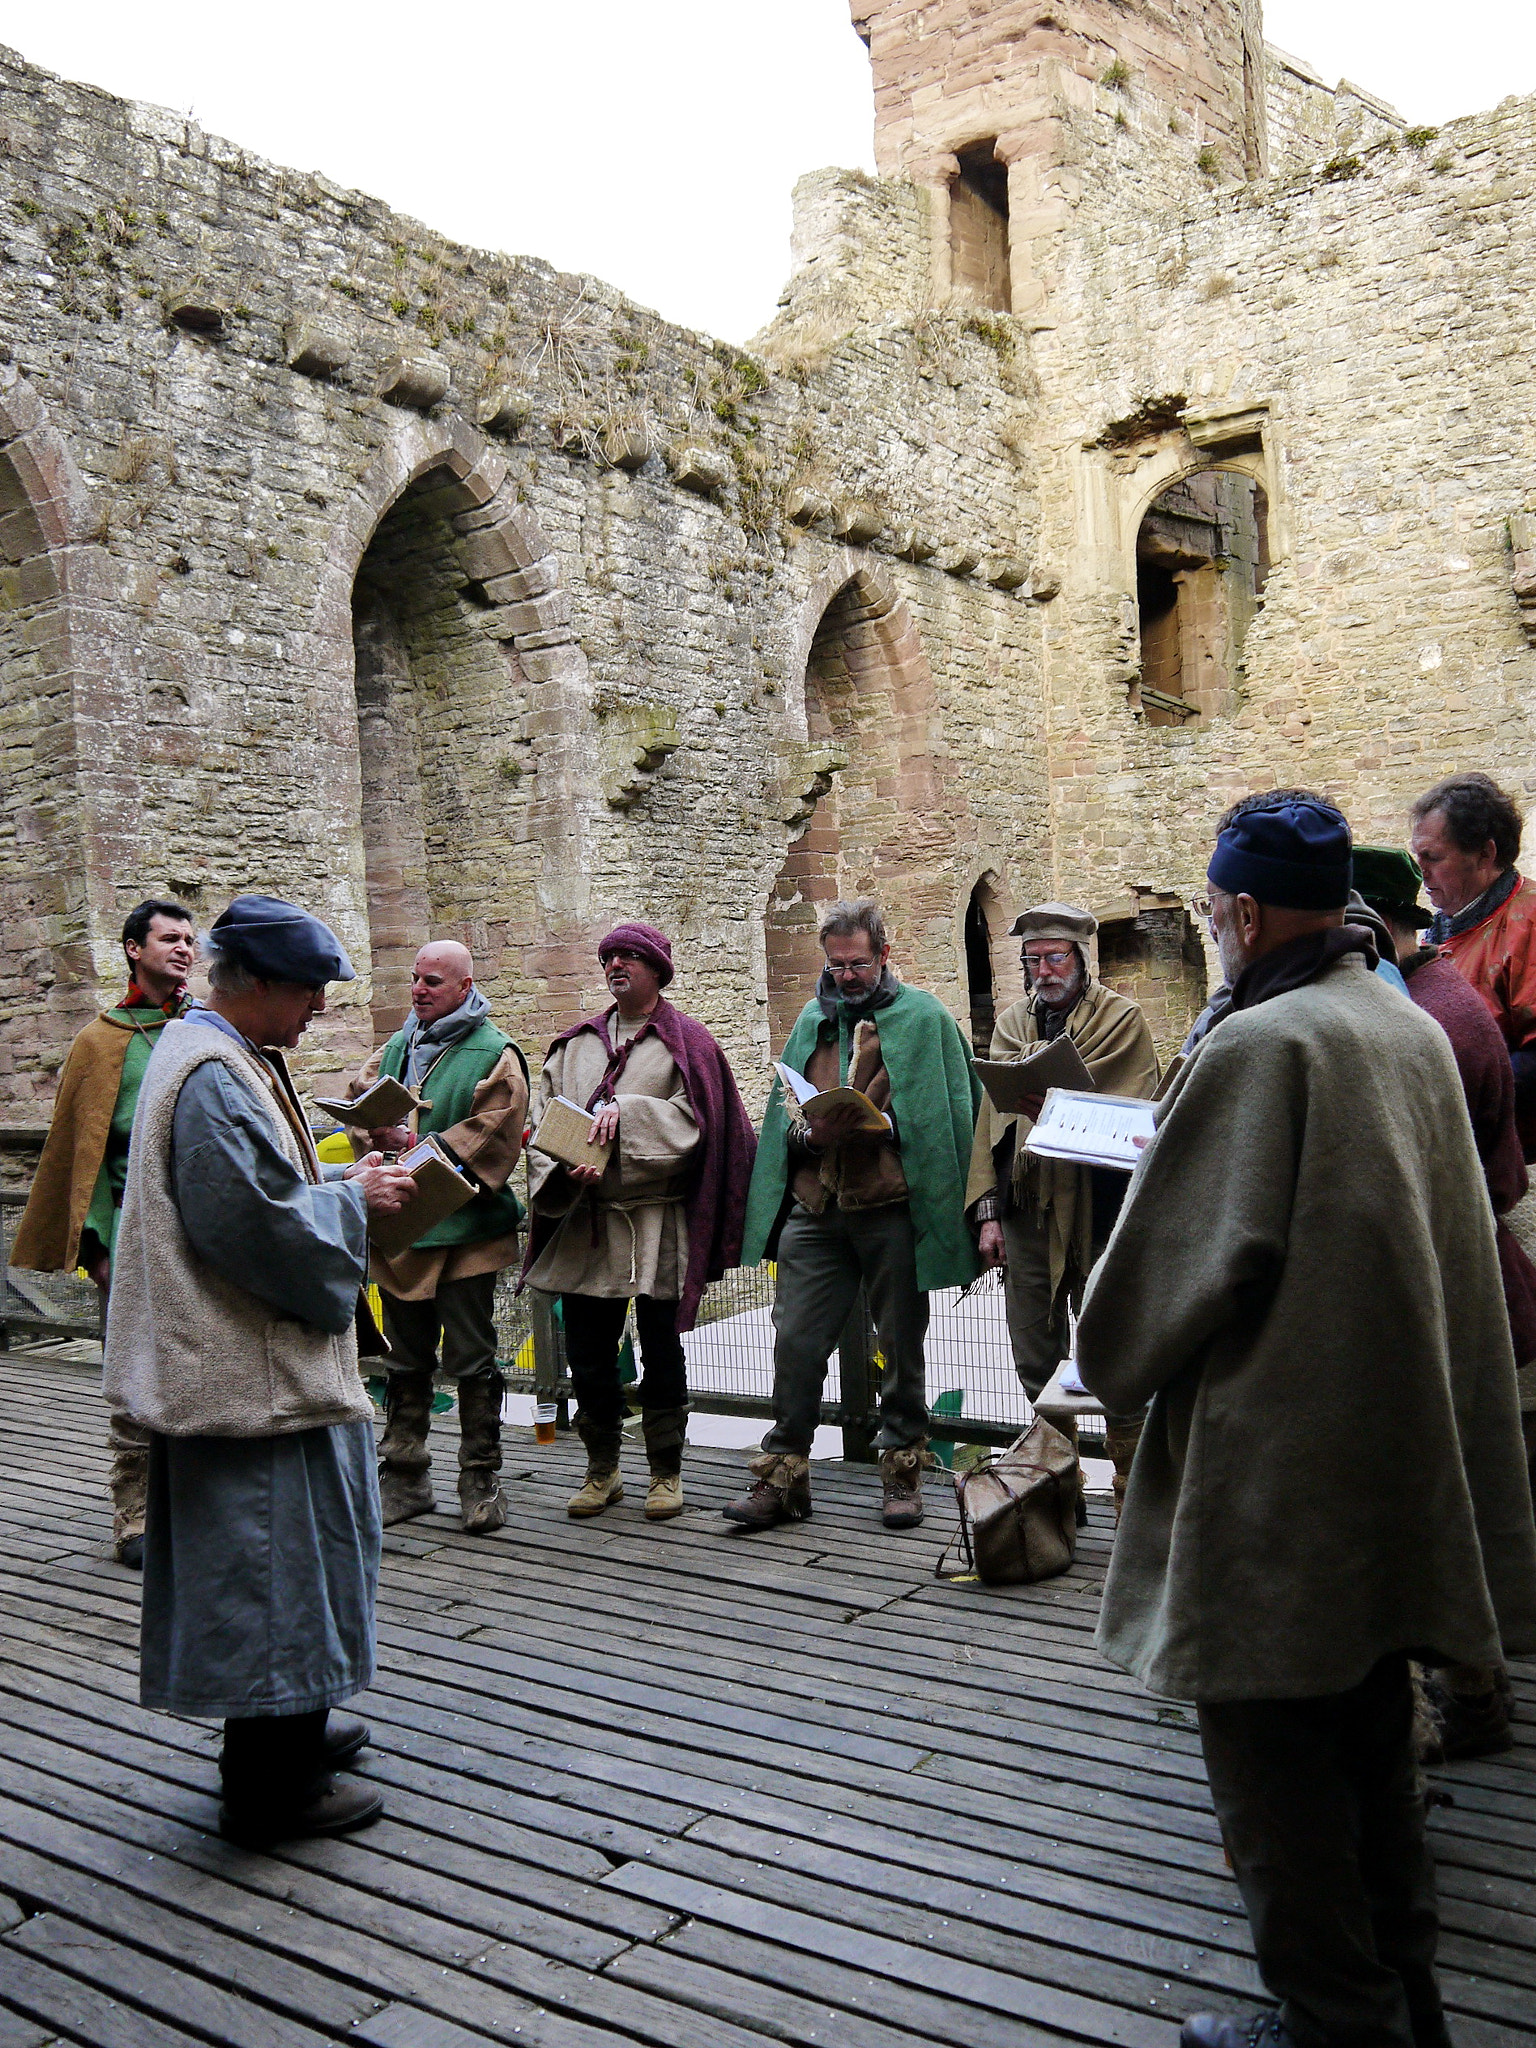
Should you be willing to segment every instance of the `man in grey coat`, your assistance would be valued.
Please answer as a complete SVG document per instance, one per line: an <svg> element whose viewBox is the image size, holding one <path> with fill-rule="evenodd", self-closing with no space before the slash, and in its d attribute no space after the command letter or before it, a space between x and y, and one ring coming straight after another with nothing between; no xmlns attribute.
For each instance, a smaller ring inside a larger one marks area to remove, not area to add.
<svg viewBox="0 0 1536 2048"><path fill-rule="evenodd" d="M358 1828L382 1810L376 1791L329 1776L367 1741L362 1722L328 1719L332 1708L371 1681L380 1529L370 1405L358 1375L356 1322L367 1259L367 1215L397 1211L415 1183L375 1153L351 1168L322 1168L282 1056L325 1006L325 983L354 978L343 947L325 924L277 898L237 897L209 934L211 998L164 1028L141 1084L118 1239L104 1357L109 1400L151 1434L141 1644L141 1702L172 1714L224 1720L222 1833L247 1845Z"/></svg>
<svg viewBox="0 0 1536 2048"><path fill-rule="evenodd" d="M1536 1648L1536 1543L1492 1217L1455 1064L1441 1028L1372 974L1373 939L1345 921L1352 859L1348 823L1327 803L1283 792L1270 808L1250 809L1219 835L1209 871L1212 918L1233 1003L1176 1080L1085 1299L1079 1326L1079 1370L1108 1408L1151 1401L1101 1606L1099 1646L1158 1692L1195 1701L1217 1814L1277 2011L1244 2021L1194 2014L1183 2023L1184 2048L1449 2048L1433 1966L1439 1922L1413 1745L1409 1656L1469 1665Z"/></svg>

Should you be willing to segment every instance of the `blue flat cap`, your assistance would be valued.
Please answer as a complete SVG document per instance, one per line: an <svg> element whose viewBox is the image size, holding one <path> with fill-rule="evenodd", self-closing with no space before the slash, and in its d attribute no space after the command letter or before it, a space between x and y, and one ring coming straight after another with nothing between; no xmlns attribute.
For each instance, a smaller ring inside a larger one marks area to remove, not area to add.
<svg viewBox="0 0 1536 2048"><path fill-rule="evenodd" d="M208 942L213 951L241 966L260 980L319 987L333 981L351 981L357 977L342 943L327 924L291 903L259 894L241 894L213 923Z"/></svg>
<svg viewBox="0 0 1536 2048"><path fill-rule="evenodd" d="M1246 894L1262 905L1310 911L1341 909L1348 904L1352 872L1352 837L1347 819L1334 806L1308 798L1242 813L1218 838L1207 872L1208 885L1229 895Z"/></svg>

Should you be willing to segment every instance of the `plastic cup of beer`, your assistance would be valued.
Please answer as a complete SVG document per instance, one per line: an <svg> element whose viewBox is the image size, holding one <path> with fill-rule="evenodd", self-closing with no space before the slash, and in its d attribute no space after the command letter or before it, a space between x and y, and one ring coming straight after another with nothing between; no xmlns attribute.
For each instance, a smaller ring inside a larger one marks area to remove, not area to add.
<svg viewBox="0 0 1536 2048"><path fill-rule="evenodd" d="M553 1444L556 1440L557 1404L553 1402L538 1402L535 1408L535 1438L537 1443L542 1445Z"/></svg>

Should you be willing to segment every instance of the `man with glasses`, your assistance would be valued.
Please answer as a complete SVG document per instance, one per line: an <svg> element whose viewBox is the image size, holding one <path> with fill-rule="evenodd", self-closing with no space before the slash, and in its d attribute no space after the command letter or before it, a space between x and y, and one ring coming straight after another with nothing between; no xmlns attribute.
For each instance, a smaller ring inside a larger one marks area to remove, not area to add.
<svg viewBox="0 0 1536 2048"><path fill-rule="evenodd" d="M825 968L785 1047L783 1062L822 1092L846 1083L866 1096L888 1121L885 1130L863 1131L857 1104L792 1116L777 1082L764 1120L748 1209L743 1264L776 1257L774 1422L751 1466L755 1483L723 1512L736 1526L754 1531L810 1516L809 1460L828 1362L864 1286L884 1361L878 1438L885 1528L908 1529L922 1521L921 1481L928 1431L924 1346L930 1290L967 1284L977 1267L963 1212L964 1177L979 1092L967 1046L952 1016L934 996L899 982L889 968L890 948L879 906L866 899L829 905L820 922Z"/></svg>
<svg viewBox="0 0 1536 2048"><path fill-rule="evenodd" d="M985 1098L976 1129L965 1198L984 1265L1003 1268L1009 1331L1017 1374L1030 1400L1036 1400L1067 1353L1070 1337L1068 1310L1077 1305L1093 1263L1106 1241L1126 1185L1125 1174L1038 1157L1023 1148L1044 1096L1030 1097L1024 1115L1007 1115ZM1019 1059L1061 1035L1072 1040L1099 1092L1149 1098L1156 1086L1159 1069L1149 1029L1136 1001L1107 988L1090 973L1088 947L1098 925L1092 913L1065 904L1048 903L1023 912L1010 929L1021 940L1027 995L1001 1012L993 1031L991 1059ZM1109 1417L1107 1451L1115 1465L1115 1499L1118 1512L1141 1424L1140 1414Z"/></svg>

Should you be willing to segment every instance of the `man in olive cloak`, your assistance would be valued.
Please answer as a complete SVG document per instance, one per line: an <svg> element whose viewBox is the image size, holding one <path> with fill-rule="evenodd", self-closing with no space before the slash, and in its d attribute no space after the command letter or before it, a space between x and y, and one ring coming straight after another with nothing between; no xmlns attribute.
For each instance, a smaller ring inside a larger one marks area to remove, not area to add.
<svg viewBox="0 0 1536 2048"><path fill-rule="evenodd" d="M1434 1970L1438 1910L1414 1748L1410 1657L1472 1665L1536 1648L1536 1543L1492 1214L1455 1061L1442 1028L1377 977L1372 933L1346 921L1352 851L1347 821L1327 803L1284 793L1221 831L1207 877L1231 1009L1177 1077L1085 1297L1078 1329L1079 1372L1109 1409L1150 1402L1102 1601L1099 1647L1158 1692L1195 1701L1214 1802L1276 2012L1243 2022L1199 2013L1184 2021L1184 2048L1449 2048Z"/></svg>

